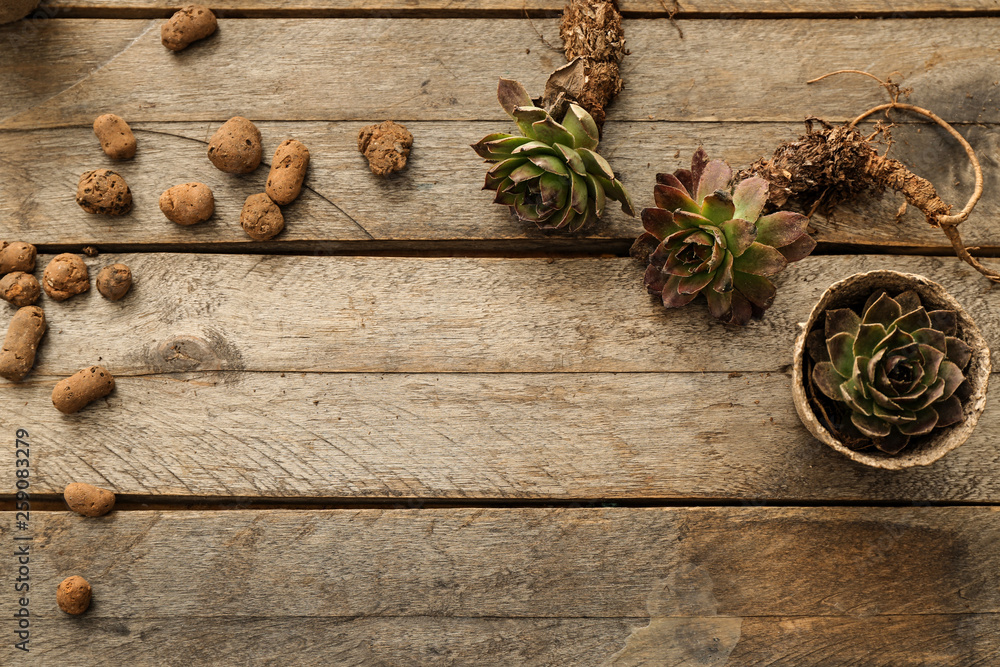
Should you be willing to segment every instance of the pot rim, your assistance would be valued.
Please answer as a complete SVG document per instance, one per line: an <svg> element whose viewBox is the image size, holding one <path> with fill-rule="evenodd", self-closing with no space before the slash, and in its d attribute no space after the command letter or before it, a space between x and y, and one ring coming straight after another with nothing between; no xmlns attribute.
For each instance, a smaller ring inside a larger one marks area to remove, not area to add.
<svg viewBox="0 0 1000 667"><path fill-rule="evenodd" d="M921 275L889 270L877 270L854 274L832 284L824 292L811 311L796 340L793 355L793 399L800 419L813 436L852 460L871 467L892 470L929 465L965 442L973 431L985 407L991 364L989 347L975 323L960 304L939 284ZM887 282L897 285L903 284L918 291L922 301L929 300L932 305L945 305L957 313L961 337L972 349L973 355L966 370L966 376L972 388L972 397L962 406L966 416L961 423L941 430L918 449L893 456L850 449L835 437L820 421L813 410L806 392L806 380L803 376L806 338L817 321L836 298L861 283L857 291L885 289L890 292L903 291L897 287L885 288Z"/></svg>

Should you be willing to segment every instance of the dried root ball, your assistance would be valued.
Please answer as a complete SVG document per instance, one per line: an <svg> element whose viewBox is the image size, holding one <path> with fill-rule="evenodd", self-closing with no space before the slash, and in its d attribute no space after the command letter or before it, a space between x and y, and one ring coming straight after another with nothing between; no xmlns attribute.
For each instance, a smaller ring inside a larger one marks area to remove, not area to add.
<svg viewBox="0 0 1000 667"><path fill-rule="evenodd" d="M216 31L218 25L216 16L208 7L200 5L187 5L175 13L161 27L161 42L168 49L174 51L181 51L195 41L208 37Z"/></svg>
<svg viewBox="0 0 1000 667"><path fill-rule="evenodd" d="M57 587L57 603L60 609L67 614L78 615L84 613L90 605L92 594L91 586L86 580L79 576L72 576L63 580Z"/></svg>
<svg viewBox="0 0 1000 667"><path fill-rule="evenodd" d="M225 173L250 173L258 167L262 158L261 133L250 120L238 116L232 118L222 125L210 139L208 151L208 156L213 165Z"/></svg>
<svg viewBox="0 0 1000 667"><path fill-rule="evenodd" d="M111 393L115 387L115 381L111 374L104 368L100 366L92 366L81 370L57 383L52 394L52 402L59 411L65 414L72 414L78 412L92 402Z"/></svg>
<svg viewBox="0 0 1000 667"><path fill-rule="evenodd" d="M245 232L254 240L263 241L269 240L281 232L284 227L284 220L280 209L266 194L260 193L248 197L241 212L240 221Z"/></svg>
<svg viewBox="0 0 1000 667"><path fill-rule="evenodd" d="M18 271L7 274L0 281L0 298L20 308L35 304L40 296L41 288L36 278L28 273Z"/></svg>
<svg viewBox="0 0 1000 667"><path fill-rule="evenodd" d="M53 258L44 270L42 285L47 295L54 300L63 301L75 295L85 292L89 289L89 274L88 269L82 258L71 253L63 253Z"/></svg>
<svg viewBox="0 0 1000 667"><path fill-rule="evenodd" d="M84 483L71 483L64 489L64 498L69 508L73 511L84 516L93 517L103 516L113 509L115 502L115 494L111 491Z"/></svg>
<svg viewBox="0 0 1000 667"><path fill-rule="evenodd" d="M119 116L112 114L104 114L94 120L93 129L101 144L102 149L110 158L120 160L134 157L137 145L135 136L126 122Z"/></svg>
<svg viewBox="0 0 1000 667"><path fill-rule="evenodd" d="M126 215L132 208L132 197L130 189L123 178L115 172L107 169L99 169L84 173L79 179L76 201L86 212L93 214L101 214L115 216Z"/></svg>
<svg viewBox="0 0 1000 667"><path fill-rule="evenodd" d="M96 280L96 285L100 294L111 301L117 301L123 298L132 286L132 274L130 268L126 265L118 263L105 267L99 271Z"/></svg>
<svg viewBox="0 0 1000 667"><path fill-rule="evenodd" d="M35 247L31 244L23 242L8 242L4 241L0 243L0 276L11 272L20 271L30 273L34 271L37 252Z"/></svg>
<svg viewBox="0 0 1000 667"><path fill-rule="evenodd" d="M192 182L174 186L163 192L159 199L159 206L162 213L170 220L179 225L188 226L206 221L214 214L214 196L210 188L202 183Z"/></svg>
<svg viewBox="0 0 1000 667"><path fill-rule="evenodd" d="M287 205L296 199L300 193L311 156L305 145L295 139L288 139L281 143L275 152L266 185L266 193L277 205Z"/></svg>
<svg viewBox="0 0 1000 667"><path fill-rule="evenodd" d="M19 383L30 371L34 364L38 347L47 327L42 309L36 306L26 306L18 310L10 322L3 346L0 350L0 377Z"/></svg>
<svg viewBox="0 0 1000 667"><path fill-rule="evenodd" d="M392 121L387 121L382 123L365 127L360 131L358 139L358 149L368 160L372 173L381 176L402 170L406 165L407 160L413 141L413 136L405 127Z"/></svg>

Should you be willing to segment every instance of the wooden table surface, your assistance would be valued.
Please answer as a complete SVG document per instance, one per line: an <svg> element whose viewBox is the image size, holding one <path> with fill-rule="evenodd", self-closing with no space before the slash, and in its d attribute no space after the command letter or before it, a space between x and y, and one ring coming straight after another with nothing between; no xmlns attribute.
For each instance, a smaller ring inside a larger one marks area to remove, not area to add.
<svg viewBox="0 0 1000 667"><path fill-rule="evenodd" d="M0 238L37 243L42 267L54 253L97 247L90 272L119 260L132 266L136 284L123 302L108 303L93 290L62 304L42 299L50 326L34 371L22 385L0 384L3 511L0 521L0 664L79 665L950 665L1000 665L999 410L991 400L972 439L933 466L893 473L858 466L808 436L792 406L789 367L797 328L828 284L856 272L885 267L923 274L945 285L978 322L995 353L1000 350L1000 293L950 253L946 238L911 211L897 222L898 196L858 203L812 221L818 251L778 276L778 297L764 319L738 331L712 320L702 305L668 313L646 294L628 248L641 226L618 212L577 236L543 233L515 221L480 190L484 168L468 144L511 125L494 99L498 76L518 78L533 92L564 59L557 46L560 0L219 0L219 33L175 55L161 46L158 28L173 6L164 0L47 0L41 17L0 28ZM883 101L883 91L862 78L803 84L838 67L902 73L916 103L952 121L977 149L986 173L986 194L962 233L986 258L1000 251L1000 50L1000 4L995 0L682 0L675 30L659 0L622 0L628 46L624 91L609 110L603 151L642 208L652 204L653 174L681 167L698 145L740 167L801 133L807 115L840 121ZM244 197L262 190L266 166L244 177L219 173L205 158L207 140L223 120L246 115L262 130L266 162L283 138L298 137L313 153L305 191L285 212L287 230L273 242L251 242L237 223ZM901 117L892 153L935 183L948 202L963 203L973 180L961 150L936 128ZM385 180L372 176L355 146L359 127L390 118L405 123L416 137L408 170ZM135 210L121 219L88 216L73 202L78 175L100 166L119 170L133 189ZM119 378L116 393L76 415L63 417L50 403L57 380L96 362ZM217 214L206 224L184 229L167 221L156 207L160 191L193 179L215 191ZM89 125L107 111L126 117L140 142L135 160L114 164L101 153ZM60 493L75 480L110 488L120 495L117 511L97 520L66 513ZM15 649L18 569L14 547L30 543L30 653ZM91 581L95 601L83 617L64 616L55 606L55 584L74 573ZM32 511L26 529L16 527L15 436L28 432Z"/></svg>

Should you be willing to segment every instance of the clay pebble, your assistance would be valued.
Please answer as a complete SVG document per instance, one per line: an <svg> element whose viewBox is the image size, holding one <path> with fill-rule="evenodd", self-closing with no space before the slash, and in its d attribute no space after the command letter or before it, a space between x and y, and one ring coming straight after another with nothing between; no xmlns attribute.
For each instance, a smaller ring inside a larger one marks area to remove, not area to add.
<svg viewBox="0 0 1000 667"><path fill-rule="evenodd" d="M214 196L211 190L207 185L197 182L192 182L174 186L163 192L159 199L159 207L162 213L171 221L179 225L188 226L207 221L214 214Z"/></svg>
<svg viewBox="0 0 1000 667"><path fill-rule="evenodd" d="M275 151L265 189L266 194L278 205L288 205L299 196L311 156L305 145L295 139L288 139L281 143Z"/></svg>
<svg viewBox="0 0 1000 667"><path fill-rule="evenodd" d="M241 212L240 221L245 232L252 238L259 241L265 241L274 237L284 229L284 221L280 208L264 193L259 193L248 197Z"/></svg>
<svg viewBox="0 0 1000 667"><path fill-rule="evenodd" d="M89 274L87 266L80 256L70 253L63 253L54 257L46 267L43 273L42 287L49 297L57 301L64 301L75 295L80 294L89 290Z"/></svg>
<svg viewBox="0 0 1000 667"><path fill-rule="evenodd" d="M385 122L365 127L360 131L358 139L358 150L368 159L371 172L381 177L403 169L406 165L413 141L413 136L405 127L392 121Z"/></svg>
<svg viewBox="0 0 1000 667"><path fill-rule="evenodd" d="M18 271L9 273L0 280L0 298L18 307L22 307L35 304L40 296L41 288L36 278L28 273Z"/></svg>
<svg viewBox="0 0 1000 667"><path fill-rule="evenodd" d="M0 377L19 383L30 371L34 364L39 344L47 328L45 317L41 308L37 306L27 306L19 309L12 318L0 353Z"/></svg>
<svg viewBox="0 0 1000 667"><path fill-rule="evenodd" d="M83 578L79 576L72 576L63 580L57 587L57 603L60 609L67 614L76 615L82 614L88 609L91 602L92 592L90 584Z"/></svg>
<svg viewBox="0 0 1000 667"><path fill-rule="evenodd" d="M126 215L132 208L132 195L130 189L124 179L116 172L106 169L98 169L86 172L80 177L76 197L76 201L86 213L116 216Z"/></svg>
<svg viewBox="0 0 1000 667"><path fill-rule="evenodd" d="M57 383L52 394L52 402L59 411L65 414L72 414L78 412L92 402L109 394L115 389L114 377L102 366L90 366Z"/></svg>
<svg viewBox="0 0 1000 667"><path fill-rule="evenodd" d="M171 16L161 27L161 43L168 49L174 51L181 51L195 41L206 38L215 32L218 26L217 18L207 6L199 5L188 5L183 7Z"/></svg>
<svg viewBox="0 0 1000 667"><path fill-rule="evenodd" d="M225 173L250 173L258 167L262 158L261 132L249 119L237 116L230 119L219 128L210 139L208 150L208 156L213 165Z"/></svg>
<svg viewBox="0 0 1000 667"><path fill-rule="evenodd" d="M114 114L104 114L95 119L93 126L93 130L100 142L102 149L110 158L120 160L134 157L137 145L136 139L128 124L120 117Z"/></svg>
<svg viewBox="0 0 1000 667"><path fill-rule="evenodd" d="M10 242L4 241L0 243L0 275L18 271L29 273L34 272L37 253L36 248L31 244L23 242Z"/></svg>
<svg viewBox="0 0 1000 667"><path fill-rule="evenodd" d="M132 286L132 274L130 269L126 264L117 263L100 269L96 278L96 286L100 294L110 301L117 301L123 298Z"/></svg>
<svg viewBox="0 0 1000 667"><path fill-rule="evenodd" d="M113 509L115 502L115 494L111 491L84 483L71 483L64 488L64 499L70 509L75 512L84 516L93 517L103 516Z"/></svg>

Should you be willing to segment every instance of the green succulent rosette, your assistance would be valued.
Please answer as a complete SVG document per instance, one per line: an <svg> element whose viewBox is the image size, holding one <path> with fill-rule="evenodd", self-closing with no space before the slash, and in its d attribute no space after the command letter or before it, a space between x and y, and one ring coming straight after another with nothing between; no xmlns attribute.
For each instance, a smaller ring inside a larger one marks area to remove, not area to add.
<svg viewBox="0 0 1000 667"><path fill-rule="evenodd" d="M965 417L959 395L972 354L971 348L958 337L958 316L954 310L926 310L916 292L909 289L892 299L884 290L871 294L860 314L849 308L826 311L825 328L810 332L806 345L814 362L810 378L815 388L840 408L841 416L837 428L843 441L855 450L873 446L887 454L897 454L909 444L912 438L928 434L934 429L960 423Z"/></svg>
<svg viewBox="0 0 1000 667"><path fill-rule="evenodd" d="M795 212L780 211L761 217L768 195L768 182L758 177L748 178L732 187L733 172L722 160L709 161L702 148L693 155L691 170L680 169L673 174L658 174L654 194L655 207L642 209L641 216L645 232L635 241L630 254L648 263L644 279L648 292L661 298L665 308L677 308L690 303L700 294L705 296L711 314L724 322L743 325L753 317L761 317L773 301L776 290L769 278L784 269L787 264L805 258L817 245L806 233L808 218Z"/></svg>
<svg viewBox="0 0 1000 667"><path fill-rule="evenodd" d="M502 107L515 121L522 136L500 133L490 134L472 146L476 153L493 164L487 173L484 189L496 191L495 203L508 206L520 220L533 222L543 229L566 229L576 231L600 218L609 199L620 203L624 213L635 216L629 196L605 159L597 153L599 131L595 121L581 106L570 103L560 124L547 111L535 105L521 84L501 77L497 96Z"/></svg>

